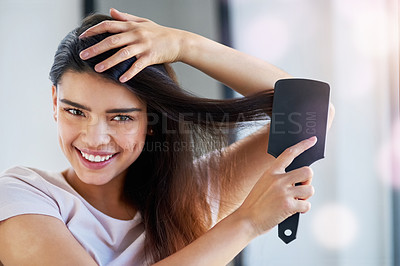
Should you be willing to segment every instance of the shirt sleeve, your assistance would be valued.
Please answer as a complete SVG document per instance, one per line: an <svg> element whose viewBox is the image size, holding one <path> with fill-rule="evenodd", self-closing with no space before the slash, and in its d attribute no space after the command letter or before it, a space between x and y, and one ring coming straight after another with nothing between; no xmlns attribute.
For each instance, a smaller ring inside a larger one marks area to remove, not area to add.
<svg viewBox="0 0 400 266"><path fill-rule="evenodd" d="M2 221L12 217L24 214L38 214L51 216L62 220L59 208L57 203L50 195L47 190L44 180L38 175L33 174L22 168L15 168L15 171L9 171L1 175L0 176L0 221Z"/></svg>

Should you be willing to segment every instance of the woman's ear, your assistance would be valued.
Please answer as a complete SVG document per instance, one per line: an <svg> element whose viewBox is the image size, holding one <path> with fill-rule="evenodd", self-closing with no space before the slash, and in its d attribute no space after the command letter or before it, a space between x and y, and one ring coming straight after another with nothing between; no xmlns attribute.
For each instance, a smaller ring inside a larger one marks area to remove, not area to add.
<svg viewBox="0 0 400 266"><path fill-rule="evenodd" d="M58 111L57 104L57 89L55 85L53 85L52 88L52 95L53 111L53 116L55 121L57 122L57 109Z"/></svg>

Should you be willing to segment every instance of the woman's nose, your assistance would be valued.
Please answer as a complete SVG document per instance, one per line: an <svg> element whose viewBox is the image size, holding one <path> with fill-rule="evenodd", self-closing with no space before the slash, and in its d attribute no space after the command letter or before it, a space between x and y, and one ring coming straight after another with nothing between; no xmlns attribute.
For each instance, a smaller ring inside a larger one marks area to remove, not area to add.
<svg viewBox="0 0 400 266"><path fill-rule="evenodd" d="M89 147L95 148L109 143L111 138L110 135L110 129L105 119L101 119L97 117L92 117L85 126L83 130L83 140L88 146Z"/></svg>

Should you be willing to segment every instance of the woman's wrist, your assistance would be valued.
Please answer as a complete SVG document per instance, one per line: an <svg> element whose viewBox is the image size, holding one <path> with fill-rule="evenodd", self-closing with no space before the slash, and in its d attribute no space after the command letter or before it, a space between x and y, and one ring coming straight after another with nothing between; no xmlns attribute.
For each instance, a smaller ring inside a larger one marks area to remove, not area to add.
<svg viewBox="0 0 400 266"><path fill-rule="evenodd" d="M248 216L244 214L239 209L234 212L226 217L225 219L232 223L236 224L235 227L246 237L247 237L249 242L255 238L259 236L259 232L255 228L254 224Z"/></svg>
<svg viewBox="0 0 400 266"><path fill-rule="evenodd" d="M194 33L182 30L179 30L180 38L179 45L180 43L180 52L178 57L178 61L191 65L191 63L198 53L198 46L201 41L200 38L205 38Z"/></svg>

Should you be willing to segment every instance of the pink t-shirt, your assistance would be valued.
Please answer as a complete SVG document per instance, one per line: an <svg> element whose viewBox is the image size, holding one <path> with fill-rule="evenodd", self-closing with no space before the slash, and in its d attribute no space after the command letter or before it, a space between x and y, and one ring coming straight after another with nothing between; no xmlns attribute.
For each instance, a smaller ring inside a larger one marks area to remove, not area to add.
<svg viewBox="0 0 400 266"><path fill-rule="evenodd" d="M138 211L133 220L119 220L106 215L93 207L68 184L61 173L41 171L33 168L19 167L14 167L0 174L0 221L22 214L40 214L52 216L63 221L73 235L99 265L144 265L144 250L143 250L145 234L141 216Z"/></svg>

